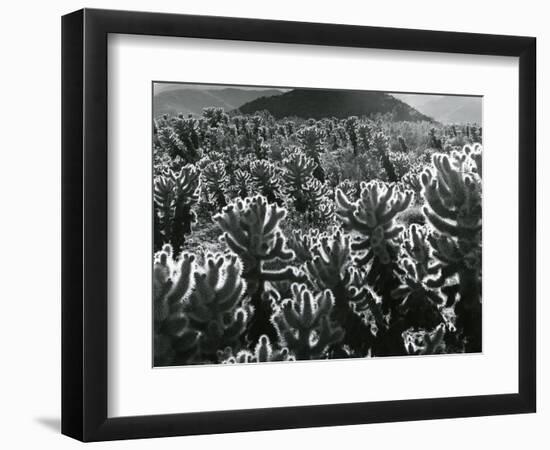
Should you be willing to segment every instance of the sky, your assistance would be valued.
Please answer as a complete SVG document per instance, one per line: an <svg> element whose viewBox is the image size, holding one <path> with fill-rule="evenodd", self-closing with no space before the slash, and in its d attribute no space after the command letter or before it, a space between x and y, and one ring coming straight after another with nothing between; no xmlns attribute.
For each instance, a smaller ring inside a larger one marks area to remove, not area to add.
<svg viewBox="0 0 550 450"><path fill-rule="evenodd" d="M162 92L173 90L181 89L200 90L217 90L229 88L235 88L243 90L254 90L258 91L265 90L277 89L283 92L289 91L292 89L284 89L275 87L253 86L228 85L212 84L203 84L181 83L163 83L154 83L154 93L156 94Z"/></svg>
<svg viewBox="0 0 550 450"><path fill-rule="evenodd" d="M154 85L154 90L155 94L162 92L179 89L200 90L219 90L229 88L235 88L243 90L258 90L256 91L277 89L283 92L289 91L293 89L286 89L275 86L268 87L262 86L220 85L222 84L199 84L182 82L178 83L156 82ZM394 93L390 91L386 92L401 100L410 104L419 105L432 100L444 97L446 95L425 93L420 94Z"/></svg>

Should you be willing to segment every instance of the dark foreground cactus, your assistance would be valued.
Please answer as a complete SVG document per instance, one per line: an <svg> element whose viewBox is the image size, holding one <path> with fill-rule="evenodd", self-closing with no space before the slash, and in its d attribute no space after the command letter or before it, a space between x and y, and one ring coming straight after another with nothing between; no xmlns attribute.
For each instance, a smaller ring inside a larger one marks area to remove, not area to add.
<svg viewBox="0 0 550 450"><path fill-rule="evenodd" d="M444 296L434 281L440 270L440 266L435 261L432 254L432 248L428 241L429 233L426 228L422 228L416 225L412 225L405 231L402 246L402 253L400 263L402 270L399 275L402 284L392 292L392 297L401 302L400 311L406 323L414 329L432 329L444 321L440 308L445 302Z"/></svg>
<svg viewBox="0 0 550 450"><path fill-rule="evenodd" d="M304 284L295 283L291 286L293 298L284 300L276 310L273 316L273 322L276 326L280 341L300 360L309 359L322 359L327 358L329 348L342 341L344 334L343 330L332 322L330 317L334 302L332 295L329 290L314 295Z"/></svg>
<svg viewBox="0 0 550 450"><path fill-rule="evenodd" d="M155 331L155 358L163 359L164 365L174 365L213 362L217 362L218 351L229 348L235 351L240 350L241 336L245 330L248 314L241 306L244 284L240 276L241 266L236 256L212 255L206 258L204 265L197 267L193 256L183 253L177 269L170 277L170 269L174 264L167 250L159 254L154 269Z"/></svg>
<svg viewBox="0 0 550 450"><path fill-rule="evenodd" d="M253 350L254 351L243 350L235 354L232 349L228 347L223 351L218 352L218 357L221 362L225 364L245 363L274 362L295 361L294 355L285 346L281 349L275 349L270 341L269 337L265 335L262 335Z"/></svg>
<svg viewBox="0 0 550 450"><path fill-rule="evenodd" d="M398 275L400 269L398 264L399 248L398 238L403 230L402 226L396 224L396 217L410 205L413 195L411 191L399 192L394 184L388 185L382 182L362 183L360 198L355 202L350 202L340 189L336 193L337 212L343 223L344 227L354 232L357 236L351 246L351 250L364 252L354 260L359 267L369 266L366 280L382 300L381 306L383 314L389 315L390 320L387 325L379 329L375 346L373 350L374 354L402 355L405 351L401 336L407 325L401 316L400 307L400 300L393 297L392 292L401 284Z"/></svg>
<svg viewBox="0 0 550 450"><path fill-rule="evenodd" d="M319 236L315 245L311 249L312 259L306 262L306 269L309 281L317 291L330 290L334 299L334 306L331 313L332 319L341 326L345 334L341 345L346 345L354 356L363 356L367 355L372 344L374 337L370 326L363 316L363 309L368 309L357 306L374 300L366 286L354 284L353 271L351 265L350 238L344 234L340 229L331 234L325 233ZM343 356L347 355L342 348L333 349L336 355Z"/></svg>
<svg viewBox="0 0 550 450"><path fill-rule="evenodd" d="M441 287L447 296L447 305L454 305L458 338L464 345L464 350L468 352L481 352L481 229L482 225L481 218L481 147L477 145L472 148L467 146L460 152L454 151L450 155L438 154L433 155L433 169L426 169L422 176L423 194L428 206L423 207L423 212L436 231L429 241L434 249L434 256L441 264L440 277L432 284Z"/></svg>

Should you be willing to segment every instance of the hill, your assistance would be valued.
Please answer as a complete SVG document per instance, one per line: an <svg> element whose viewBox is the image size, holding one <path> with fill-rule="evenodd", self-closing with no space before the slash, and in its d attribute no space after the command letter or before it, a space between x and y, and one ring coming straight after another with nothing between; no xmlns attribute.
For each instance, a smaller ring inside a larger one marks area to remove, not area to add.
<svg viewBox="0 0 550 450"><path fill-rule="evenodd" d="M402 101L386 93L381 92L313 89L296 89L280 95L266 98L258 98L239 107L239 111L244 114L251 114L257 111L267 110L277 119L294 116L305 118L320 119L324 117L331 117L344 118L350 116L370 116L377 113L393 113L396 121L417 121L426 120L431 121L430 117L426 116Z"/></svg>
<svg viewBox="0 0 550 450"><path fill-rule="evenodd" d="M439 122L449 124L459 124L473 123L482 124L482 97L442 95L401 94L392 94L397 98L407 103L422 113L430 116Z"/></svg>
<svg viewBox="0 0 550 450"><path fill-rule="evenodd" d="M280 95L282 91L275 89L264 90L260 89L256 90L248 90L236 88L212 89L196 89L183 88L160 91L153 96L153 113L154 117L164 114L174 115L179 113L196 115L201 114L203 108L212 106L221 107L228 111L238 108L244 104L260 97L268 96Z"/></svg>

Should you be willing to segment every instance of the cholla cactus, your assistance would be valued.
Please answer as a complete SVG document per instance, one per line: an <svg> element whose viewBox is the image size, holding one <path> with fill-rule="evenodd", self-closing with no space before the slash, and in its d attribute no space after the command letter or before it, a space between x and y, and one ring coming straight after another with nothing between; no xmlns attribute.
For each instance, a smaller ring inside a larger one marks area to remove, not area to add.
<svg viewBox="0 0 550 450"><path fill-rule="evenodd" d="M429 132L428 138L429 142L428 145L429 147L441 151L443 148L441 139L437 137L435 128L432 127ZM456 135L456 131L455 129L455 133Z"/></svg>
<svg viewBox="0 0 550 450"><path fill-rule="evenodd" d="M204 186L208 194L209 198L217 204L218 208L223 208L227 203L225 195L228 184L228 178L226 174L224 163L220 160L208 162L202 170L202 177Z"/></svg>
<svg viewBox="0 0 550 450"><path fill-rule="evenodd" d="M247 291L251 298L251 302L254 312L248 332L248 337L251 342L255 342L262 334L266 334L271 338L277 337L270 322L271 310L271 303L263 295L265 282L272 282L301 279L293 267L285 266L279 270L267 269L266 263L291 261L294 257L294 253L286 247L286 240L280 228L280 223L286 215L286 211L275 204L269 204L263 196L257 196L243 201L239 199L225 207L221 213L214 216L214 220L224 233L221 239L241 259L243 266L243 276L247 283Z"/></svg>
<svg viewBox="0 0 550 450"><path fill-rule="evenodd" d="M396 170L390 158L389 153L389 141L387 136L383 132L377 131L379 132L374 133L372 140L373 140L373 148L375 149L386 174L387 180L394 183L400 180L399 179Z"/></svg>
<svg viewBox="0 0 550 450"><path fill-rule="evenodd" d="M234 174L235 187L237 191L237 195L242 199L244 199L250 195L251 191L250 186L251 188L251 182L252 178L249 172L239 169L237 169Z"/></svg>
<svg viewBox="0 0 550 450"><path fill-rule="evenodd" d="M160 144L163 149L169 154L171 158L175 158L177 156L183 156L184 149L184 145L173 128L170 126L164 126L158 130L157 137Z"/></svg>
<svg viewBox="0 0 550 450"><path fill-rule="evenodd" d="M334 234L323 233L318 236L317 240L311 249L313 257L306 265L310 281L316 289L321 291L327 289L332 290L341 284L346 274L348 266L351 262L350 247L349 249L350 240L349 236L344 235L341 230L337 230Z"/></svg>
<svg viewBox="0 0 550 450"><path fill-rule="evenodd" d="M224 364L247 363L272 362L295 361L295 358L286 347L279 349L274 349L268 336L262 335L260 338L253 351L243 350L235 354L230 347L221 352L218 352L218 359Z"/></svg>
<svg viewBox="0 0 550 450"><path fill-rule="evenodd" d="M374 259L383 265L388 265L394 260L397 254L398 246L395 240L402 230L401 226L396 225L395 220L396 216L408 207L412 199L412 192L408 191L404 193L396 192L395 186L375 181L367 183L361 183L361 191L360 198L355 202L350 202L343 192L337 188L336 195L336 212L343 222L344 227L357 232L359 236L351 246L353 250L359 251L366 250L365 254L356 260L361 266Z"/></svg>
<svg viewBox="0 0 550 450"><path fill-rule="evenodd" d="M329 197L329 192L325 184L321 183L318 179L313 178L309 180L304 188L304 195L308 208L305 214L307 221L315 226L323 227L327 227L333 222L334 212L334 203Z"/></svg>
<svg viewBox="0 0 550 450"><path fill-rule="evenodd" d="M439 288L434 286L434 280L438 275L440 267L433 258L431 246L428 241L429 234L427 230L416 225L412 225L404 234L402 249L403 254L399 264L402 270L399 276L402 284L392 292L392 296L400 302L401 313L406 323L414 328L432 329L444 320L439 308L445 301Z"/></svg>
<svg viewBox="0 0 550 450"><path fill-rule="evenodd" d="M416 173L409 172L402 177L401 181L405 188L413 191L418 196L422 190L422 184L420 174Z"/></svg>
<svg viewBox="0 0 550 450"><path fill-rule="evenodd" d="M445 353L446 347L445 338L446 332L446 328L445 324L441 323L430 332L423 330L416 331L412 330L406 330L403 334L403 340L408 354L419 355L428 355Z"/></svg>
<svg viewBox="0 0 550 450"><path fill-rule="evenodd" d="M315 245L317 245L320 234L318 229L312 228L306 233L299 229L294 229L290 235L287 243L291 250L293 250L295 255L294 259L298 264L303 264L313 259L313 255L312 250Z"/></svg>
<svg viewBox="0 0 550 450"><path fill-rule="evenodd" d="M253 161L250 166L253 183L259 191L261 195L265 196L270 203L282 204L279 180L275 166L271 163L265 160Z"/></svg>
<svg viewBox="0 0 550 450"><path fill-rule="evenodd" d="M407 153L409 149L407 145L403 136L398 136L398 141L401 152L406 153Z"/></svg>
<svg viewBox="0 0 550 450"><path fill-rule="evenodd" d="M334 301L329 290L315 295L304 285L293 283L292 288L293 298L284 300L274 313L272 319L277 329L280 341L300 360L307 359L321 359L326 358L330 347L341 342L344 336L343 330L331 322L330 316Z"/></svg>
<svg viewBox="0 0 550 450"><path fill-rule="evenodd" d="M175 263L169 261L169 255L163 251L157 258L154 268L154 276L153 287L155 304L155 358L164 359L164 364L185 364L211 362L217 361L217 351L229 348L237 352L240 348L241 336L244 332L248 316L246 310L240 307L245 287L240 275L241 267L236 255L227 257L222 255L207 256L204 265L197 267L193 255L183 254L177 269L170 275L170 269Z"/></svg>
<svg viewBox="0 0 550 450"><path fill-rule="evenodd" d="M309 206L307 201L306 194L307 185L313 177L313 173L317 165L313 159L307 156L302 151L293 151L283 161L284 171L282 175L285 185L285 193L292 198L296 211L303 213L307 210Z"/></svg>
<svg viewBox="0 0 550 450"><path fill-rule="evenodd" d="M213 127L217 127L220 125L228 123L229 119L223 108L215 107L207 107L203 109L202 116L206 119L208 126Z"/></svg>
<svg viewBox="0 0 550 450"><path fill-rule="evenodd" d="M352 201L356 201L358 198L360 189L359 183L352 181L348 179L345 179L337 185L336 189L342 191L345 196Z"/></svg>
<svg viewBox="0 0 550 450"><path fill-rule="evenodd" d="M433 157L433 170L428 169L422 174L423 194L428 206L422 210L436 231L430 240L434 250L434 256L440 261L442 266L440 277L434 284L445 285L445 290L449 297L449 304L453 303L459 294L459 301L455 306L457 330L466 343L466 351L481 351L481 206L481 145L473 148L467 146L460 152L453 151L450 156L436 153ZM454 284L455 277L458 277L458 283Z"/></svg>
<svg viewBox="0 0 550 450"><path fill-rule="evenodd" d="M344 123L344 127L347 134L353 150L354 156L358 156L358 137L357 132L358 118L355 116L351 116L346 119Z"/></svg>
<svg viewBox="0 0 550 450"><path fill-rule="evenodd" d="M186 163L194 163L200 158L200 141L198 131L198 127L196 119L189 117L185 118L181 113L178 117L173 120L173 127L185 148L181 155L184 159Z"/></svg>
<svg viewBox="0 0 550 450"><path fill-rule="evenodd" d="M236 256L218 255L207 257L205 265L193 274L194 289L185 299L182 305L182 312L189 320L190 327L199 332L198 349L202 356L202 360L208 359L214 361L217 357L217 351L229 347L235 350L240 347L241 336L244 332L247 320L247 313L244 309L239 307L245 287L240 275L241 269L240 263Z"/></svg>
<svg viewBox="0 0 550 450"><path fill-rule="evenodd" d="M156 219L156 224L159 229L155 231L157 241L154 247L159 248L165 243L170 243L176 254L180 252L185 241L185 235L191 233L191 225L195 220L195 215L192 208L198 199L196 192L199 184L199 172L191 165L187 165L178 172L171 171L156 178L154 182L154 212Z"/></svg>
<svg viewBox="0 0 550 450"><path fill-rule="evenodd" d="M310 283L318 291L330 290L335 300L332 315L333 320L341 326L345 333L342 344L347 345L355 356L366 356L372 344L373 333L368 322L365 318L367 311L374 316L375 311L372 311L374 298L365 284L356 284L351 265L350 238L344 234L340 229L331 234L324 233L319 236L317 241L311 250L313 258L306 262L306 269Z"/></svg>
<svg viewBox="0 0 550 450"><path fill-rule="evenodd" d="M362 153L366 153L370 152L373 142L372 143L373 137L373 128L371 124L366 122L362 122L357 125L356 129L357 143L357 147Z"/></svg>
<svg viewBox="0 0 550 450"><path fill-rule="evenodd" d="M314 161L316 165L313 170L312 176L324 183L325 177L324 171L321 165L319 155L323 151L325 143L325 136L322 130L314 126L308 126L298 131L298 139L304 151L304 153Z"/></svg>
<svg viewBox="0 0 550 450"><path fill-rule="evenodd" d="M356 263L361 267L370 264L366 280L373 288L376 294L381 297L381 307L382 313L390 316L391 322L385 327L380 329L376 344L373 350L373 354L399 355L404 352L401 335L405 326L402 321L399 302L392 297L392 291L399 286L400 281L397 275L399 268L397 263L399 247L397 239L402 231L402 227L397 225L395 219L397 215L408 207L412 198L412 192L397 192L394 185L387 185L381 182L362 183L361 197L352 204L339 189L336 194L337 213L341 218L345 227L359 234L351 245L352 250L365 251L362 255L356 258Z"/></svg>
<svg viewBox="0 0 550 450"><path fill-rule="evenodd" d="M191 363L196 357L199 335L196 331L190 328L188 318L181 315L181 298L188 293L191 288L191 275L194 269L194 255L183 254L177 266L172 256L172 249L170 245L165 245L162 251L156 254L153 270L153 302L154 340L154 365L174 365Z"/></svg>

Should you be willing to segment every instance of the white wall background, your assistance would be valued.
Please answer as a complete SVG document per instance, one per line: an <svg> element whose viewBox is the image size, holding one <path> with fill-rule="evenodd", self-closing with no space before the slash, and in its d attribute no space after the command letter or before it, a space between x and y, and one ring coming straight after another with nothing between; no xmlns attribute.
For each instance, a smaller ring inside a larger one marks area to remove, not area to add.
<svg viewBox="0 0 550 450"><path fill-rule="evenodd" d="M538 54L539 248L538 267L539 281L539 412L535 415L511 416L342 427L134 441L96 444L94 448L178 448L207 449L223 447L228 449L257 448L267 449L292 448L308 444L327 449L344 445L360 448L395 448L422 449L440 447L447 449L480 448L487 446L501 450L521 448L546 449L550 443L547 426L550 421L550 389L547 384L550 372L550 358L546 349L550 332L543 319L550 311L544 300L550 289L545 277L548 267L544 252L550 249L550 239L541 232L550 219L543 205L550 183L543 179L543 167L550 167L550 157L541 150L548 141L545 135L543 107L549 105L550 31L545 3L535 0L488 2L465 0L458 2L396 0L385 2L275 0L269 3L243 0L203 0L199 2L126 0L76 2L72 1L20 1L3 4L0 20L1 70L0 120L1 128L0 179L2 211L0 223L0 303L0 352L2 364L0 374L0 446L4 448L72 448L82 445L59 434L60 402L60 15L82 7L151 10L166 12L312 21L537 36Z"/></svg>

